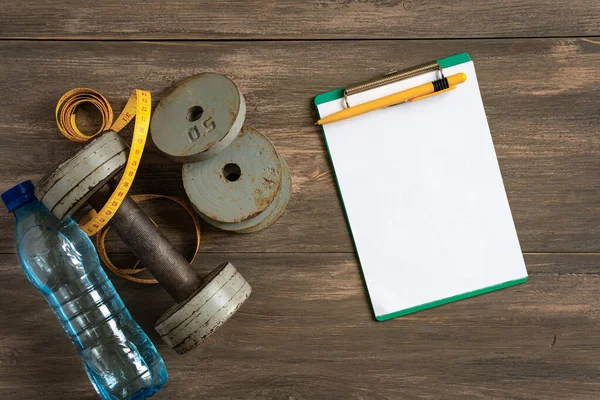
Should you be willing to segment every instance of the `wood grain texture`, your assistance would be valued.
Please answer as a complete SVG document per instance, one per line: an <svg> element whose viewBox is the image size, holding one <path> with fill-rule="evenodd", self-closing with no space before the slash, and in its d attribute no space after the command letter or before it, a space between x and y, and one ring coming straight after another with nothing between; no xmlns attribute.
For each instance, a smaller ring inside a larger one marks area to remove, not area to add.
<svg viewBox="0 0 600 400"><path fill-rule="evenodd" d="M600 35L600 3L596 1L555 0L493 1L468 0L459 2L442 0L269 0L216 1L146 0L83 2L68 0L35 1L29 0L14 1L4 0L0 6L0 38L131 39L250 39L413 38L533 37Z"/></svg>
<svg viewBox="0 0 600 400"><path fill-rule="evenodd" d="M238 83L247 100L248 109L246 121L268 136L286 159L292 170L294 193L288 209L278 223L263 232L249 235L229 234L205 227L202 252L352 252L353 248L320 131L313 124L316 116L311 100L316 94L379 74L394 67L415 65L433 58L465 51L474 59L484 103L504 180L523 250L527 252L600 252L600 180L600 118L597 89L600 83L600 39L467 40L424 41L220 42L70 42L0 41L0 75L11 78L0 81L0 140L0 189L6 189L24 179L38 180L78 145L63 138L56 129L53 112L56 101L65 91L78 86L92 87L105 94L117 110L121 109L132 87L152 90L154 104L168 88L185 77L205 71L215 71L229 75ZM184 196L180 175L180 166L168 160L150 143L133 191ZM0 252L13 252L12 216L2 213L0 217ZM176 244L186 240L181 232L186 219L166 216L167 221L185 221L178 225L166 225ZM169 212L159 205L157 214ZM119 251L119 244L115 242L111 248Z"/></svg>
<svg viewBox="0 0 600 400"><path fill-rule="evenodd" d="M600 253L600 196L600 117L597 91L600 79L600 1L532 0L499 2L424 0L195 1L170 0L78 2L70 0L0 2L0 192L25 179L38 180L78 145L67 141L57 132L53 113L57 99L72 87L87 86L103 92L119 112L133 87L153 91L154 105L173 84L193 74L211 70L231 76L240 87L248 103L247 121L271 139L292 168L294 193L287 211L276 225L258 234L232 235L204 225L201 252L194 266L205 273L224 261L232 261L254 288L253 295L236 315L197 350L180 357L161 342L152 325L172 302L159 286L142 286L111 276L130 311L157 344L170 372L169 382L155 399L424 399L597 399L600 392ZM465 51L473 57L500 165L523 251L530 276L526 284L381 323L373 318L320 131L312 125L316 117L311 100L316 94L402 67ZM77 357L48 306L27 281L15 258L12 216L0 212L0 306L4 323L0 325L0 399L97 399ZM150 141L133 192L185 196L180 178L180 166L164 158ZM190 222L182 211L157 201L143 205L177 247L188 254L194 245ZM108 244L119 266L133 262L121 242L110 234ZM379 40L317 40L312 39L383 39Z"/></svg>
<svg viewBox="0 0 600 400"><path fill-rule="evenodd" d="M170 304L163 289L129 283L118 278L112 278L133 315L148 332L166 361L170 377L167 385L155 399L418 399L596 399L600 389L600 300L598 296L600 255L557 254L525 255L531 278L525 284L385 322L377 322L373 319L356 259L352 254L203 254L194 266L205 273L224 260L232 261L254 288L253 295L234 317L195 351L180 357L162 343L152 329L155 320ZM7 400L22 399L95 398L77 356L48 307L27 281L14 255L0 255L0 305L5 323L0 325L0 397Z"/></svg>

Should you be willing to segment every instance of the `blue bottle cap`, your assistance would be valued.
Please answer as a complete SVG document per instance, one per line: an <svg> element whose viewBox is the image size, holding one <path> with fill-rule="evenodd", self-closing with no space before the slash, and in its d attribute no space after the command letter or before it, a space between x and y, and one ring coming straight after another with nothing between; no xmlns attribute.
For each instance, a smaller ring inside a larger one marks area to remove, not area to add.
<svg viewBox="0 0 600 400"><path fill-rule="evenodd" d="M36 200L34 192L34 187L33 183L29 180L27 180L2 193L1 198L10 213L11 212L26 203Z"/></svg>

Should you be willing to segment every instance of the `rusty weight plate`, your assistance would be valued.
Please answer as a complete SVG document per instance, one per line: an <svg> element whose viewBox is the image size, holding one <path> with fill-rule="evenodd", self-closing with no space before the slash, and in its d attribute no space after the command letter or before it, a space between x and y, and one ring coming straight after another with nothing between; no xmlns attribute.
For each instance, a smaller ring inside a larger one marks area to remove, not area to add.
<svg viewBox="0 0 600 400"><path fill-rule="evenodd" d="M283 213L291 197L292 186L290 170L284 160L280 155L280 160L282 168L282 183L279 191L273 202L261 213L254 217L240 222L229 223L212 220L204 216L203 219L214 226L227 231L231 231L239 233L252 233L265 229L275 223Z"/></svg>
<svg viewBox="0 0 600 400"><path fill-rule="evenodd" d="M204 279L204 284L185 301L170 308L155 324L155 328L163 340L180 354L185 353L198 345L227 321L241 306L247 300L251 293L251 287L231 263L226 262L215 269Z"/></svg>
<svg viewBox="0 0 600 400"><path fill-rule="evenodd" d="M182 171L183 182L187 195L201 217L211 224L226 223L240 223L251 220L260 215L273 204L280 190L283 178L281 160L274 147L265 136L249 128L245 128L227 149L206 161L184 164ZM261 221L256 221L252 226Z"/></svg>
<svg viewBox="0 0 600 400"><path fill-rule="evenodd" d="M246 110L244 98L235 84L225 76L212 73L206 73L193 76L181 82L162 98L153 113L151 124L151 136L154 143L161 151L174 160L185 163L202 161L214 156L228 147L240 132L244 121Z"/></svg>
<svg viewBox="0 0 600 400"><path fill-rule="evenodd" d="M285 210L290 200L292 191L292 183L291 172L285 160L280 156L283 178L280 190L275 200L269 208L259 216L254 218L259 220L257 224L249 227L235 229L235 224L227 224L230 226L221 227L221 229L228 230L232 230L231 228L238 233L251 233L260 231L267 228L275 223L281 216Z"/></svg>
<svg viewBox="0 0 600 400"><path fill-rule="evenodd" d="M42 178L36 187L36 196L54 215L60 219L71 216L82 206L86 203L90 196L122 170L126 163L129 147L118 134L112 131L108 131L93 139L61 162L54 171Z"/></svg>

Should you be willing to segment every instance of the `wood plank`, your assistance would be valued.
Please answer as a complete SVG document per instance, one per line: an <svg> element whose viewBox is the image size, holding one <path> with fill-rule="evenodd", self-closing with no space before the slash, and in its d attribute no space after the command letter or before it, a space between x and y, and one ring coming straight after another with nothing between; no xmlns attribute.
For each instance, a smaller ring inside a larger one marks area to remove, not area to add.
<svg viewBox="0 0 600 400"><path fill-rule="evenodd" d="M290 0L272 1L251 0L239 1L211 1L189 2L178 0L131 0L126 3L115 1L84 3L72 0L24 1L3 1L0 17L0 38L6 38L133 39L260 39L401 38L544 37L600 35L600 3L593 1L556 0L551 2L540 0L485 2L474 0L455 2L439 0L317 0L299 1Z"/></svg>
<svg viewBox="0 0 600 400"><path fill-rule="evenodd" d="M352 246L333 176L319 129L313 126L316 115L311 100L318 93L365 79L394 67L414 65L434 58L465 51L471 54L476 64L481 90L507 191L523 250L527 252L600 252L600 184L597 178L600 167L600 115L597 108L600 55L600 40L568 39L398 41L308 42L161 42L157 43L125 42L61 42L4 41L0 43L0 75L11 78L0 81L0 139L0 188L5 189L24 179L38 180L78 145L65 140L57 131L53 116L55 103L66 90L79 86L91 87L101 91L112 101L116 111L122 107L132 88L136 87L152 90L155 104L168 88L181 79L202 71L217 71L231 76L241 87L248 104L247 123L266 133L287 160L293 172L294 192L291 203L280 221L264 232L248 235L236 235L205 228L202 250L209 252L353 252ZM138 192L184 195L180 177L180 166L166 159L150 143L134 188ZM14 252L10 228L0 231L0 252ZM181 225L171 226L171 233L179 244L187 219L167 217L167 222L181 221ZM13 224L11 216L0 212L0 224L8 228ZM365 145L376 147L366 139Z"/></svg>
<svg viewBox="0 0 600 400"><path fill-rule="evenodd" d="M339 399L392 399L441 398L482 399L497 398L520 399L550 399L563 398L596 399L600 386L600 303L598 295L600 255L556 254L526 255L530 278L526 284L385 322L376 322L372 316L356 260L352 254L206 254L195 265L200 271L207 271L226 259L233 262L253 286L253 295L240 311L199 349L180 357L162 344L157 345L169 368L170 380L157 399L202 398L305 399L316 398ZM67 391L72 398L93 399L92 390L76 355L48 307L27 281L13 255L0 255L0 298L5 323L0 325L0 396L4 399L61 399ZM115 278L114 282L134 316L157 344L159 340L152 329L155 318L170 305L166 293L160 288L134 284Z"/></svg>

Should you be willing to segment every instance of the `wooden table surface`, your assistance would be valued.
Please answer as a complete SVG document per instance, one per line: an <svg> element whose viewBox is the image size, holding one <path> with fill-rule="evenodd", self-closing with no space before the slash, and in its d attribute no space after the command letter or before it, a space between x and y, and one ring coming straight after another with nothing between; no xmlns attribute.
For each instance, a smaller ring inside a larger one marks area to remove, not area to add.
<svg viewBox="0 0 600 400"><path fill-rule="evenodd" d="M494 1L390 0L220 1L144 0L115 1L1 1L0 8L0 190L26 179L38 180L78 145L63 138L55 127L54 107L59 97L70 88L84 86L100 90L119 111L133 87L151 90L155 104L170 86L193 74L212 70L232 77L244 93L248 107L246 122L267 135L289 163L293 174L293 197L280 222L262 232L249 235L229 234L204 226L201 252L194 266L206 272L222 261L231 260L255 289L250 299L234 317L195 351L179 357L160 341L152 327L157 317L171 304L164 289L134 284L112 277L127 306L156 343L168 366L169 382L156 399L555 399L599 399L600 387L600 1L554 0ZM373 319L321 134L313 124L316 116L311 99L317 94L391 70L465 51L473 57L495 146L530 277L527 284L381 323ZM48 307L26 279L15 257L13 216L0 213L0 399L96 399L77 356ZM150 142L133 192L184 195L179 166L165 158ZM178 247L188 251L193 240L188 221L177 210L150 204L149 209ZM114 238L108 243L116 257L127 258L124 246Z"/></svg>

